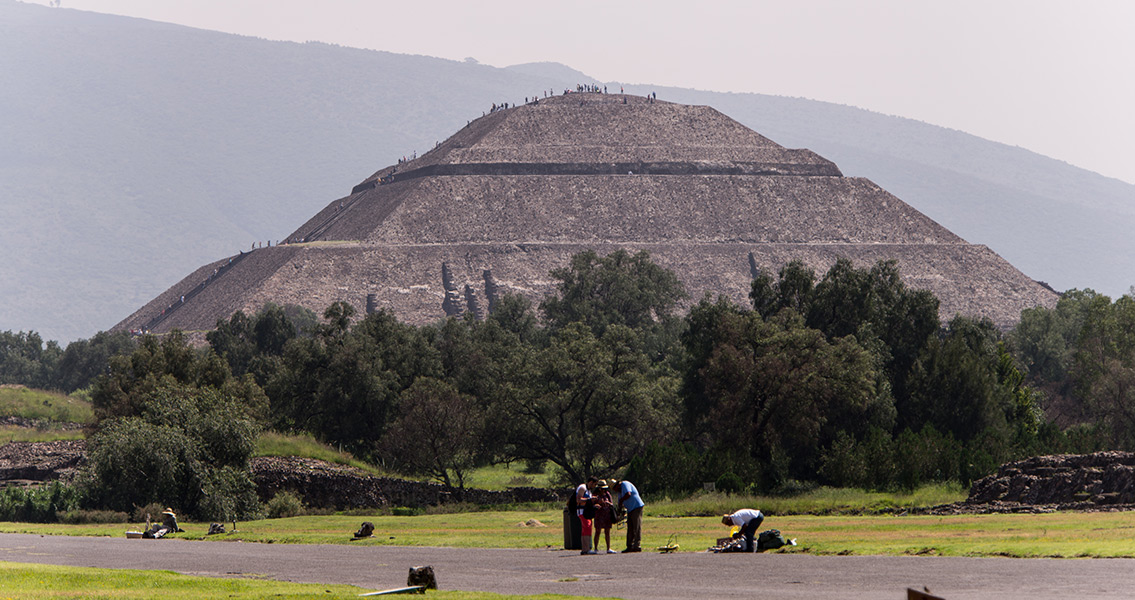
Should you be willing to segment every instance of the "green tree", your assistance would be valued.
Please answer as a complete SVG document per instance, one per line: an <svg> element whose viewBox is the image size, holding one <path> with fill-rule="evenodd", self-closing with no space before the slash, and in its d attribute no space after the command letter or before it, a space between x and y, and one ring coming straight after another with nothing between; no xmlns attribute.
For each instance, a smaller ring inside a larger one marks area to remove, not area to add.
<svg viewBox="0 0 1135 600"><path fill-rule="evenodd" d="M254 448L258 427L250 416L244 399L213 388L201 388L177 382L171 375L165 375L149 395L136 415L105 419L89 440L90 475L88 482L88 496L95 506L125 511L150 503L171 505L200 518L249 518L256 509L256 494L248 469L248 462Z"/></svg>
<svg viewBox="0 0 1135 600"><path fill-rule="evenodd" d="M1064 426L1089 420L1083 403L1078 400L1074 374L1079 341L1090 308L1100 296L1091 290L1070 290L1062 295L1054 309L1036 307L1022 311L1021 319L1008 336L1008 341L1016 358L1026 371L1028 383L1045 393L1044 408L1049 419Z"/></svg>
<svg viewBox="0 0 1135 600"><path fill-rule="evenodd" d="M993 428L1004 431L1007 424L1002 407L1008 403L1007 398L999 397L996 377L998 333L990 321L958 316L951 320L942 336L932 341L918 361L911 379L911 397L908 403L900 405L900 428L919 429L926 423L964 442L972 441L988 429Z"/></svg>
<svg viewBox="0 0 1135 600"><path fill-rule="evenodd" d="M233 397L242 399L251 414L264 415L267 408L267 397L251 377L234 378L226 362L210 350L200 350L193 348L181 332L176 330L161 339L153 336L144 336L131 354L110 357L108 373L97 377L91 389L91 399L96 418L100 421L116 417L137 416L141 414L150 398L167 377L179 383L198 388L213 388Z"/></svg>
<svg viewBox="0 0 1135 600"><path fill-rule="evenodd" d="M104 332L97 333L89 339L82 339L71 342L63 352L59 362L57 382L59 389L68 393L90 386L98 376L107 372L110 367L110 359L116 356L129 355L135 348L135 342L128 332Z"/></svg>
<svg viewBox="0 0 1135 600"><path fill-rule="evenodd" d="M701 446L713 445L706 438L704 428L708 426L705 416L718 400L708 388L705 376L705 367L712 356L722 330L722 321L728 317L742 316L742 309L725 296L719 296L715 301L708 293L691 308L686 317L686 326L681 337L684 362L681 369L683 379L681 393L687 429L697 434L702 433Z"/></svg>
<svg viewBox="0 0 1135 600"><path fill-rule="evenodd" d="M310 432L324 442L341 445L364 456L373 455L376 441L382 437L399 394L419 376L440 376L440 366L436 352L414 327L400 323L390 313L383 311L370 315L350 328L353 311L347 303L334 303L325 312L326 321L312 338L295 338L286 344L280 367L266 387L271 403L271 421L275 428L286 431L294 430Z"/></svg>
<svg viewBox="0 0 1135 600"><path fill-rule="evenodd" d="M507 387L495 409L494 418L506 423L512 456L522 459L551 461L563 469L570 481L582 481L587 474L612 472L623 467L651 441L667 441L676 423L677 378L663 366L652 365L642 351L639 335L627 326L609 325L601 338L583 323L570 323L555 334L549 347L516 353L508 371Z"/></svg>
<svg viewBox="0 0 1135 600"><path fill-rule="evenodd" d="M712 431L720 442L741 448L766 466L767 483L776 484L788 477L811 479L819 465L819 449L831 444L838 432L854 423L865 429L872 414L886 414L873 408L878 403L887 403L891 400L878 392L873 358L849 336L829 343L821 332L805 327L800 316L786 309L768 321L758 314L722 312L719 316L713 348L701 371L707 398L713 401L697 416L702 423L701 431Z"/></svg>
<svg viewBox="0 0 1135 600"><path fill-rule="evenodd" d="M268 302L253 317L248 317L241 310L234 313L229 320L218 320L216 329L206 334L206 338L213 350L227 362L233 374L239 377L247 373L252 373L259 385L264 386L279 367L280 358L288 341L300 335L303 330L299 323L308 323L310 311L299 307L282 307ZM313 330L309 324L301 326Z"/></svg>
<svg viewBox="0 0 1135 600"><path fill-rule="evenodd" d="M55 389L59 387L56 383L56 371L62 352L56 342L50 340L45 344L39 334L33 331L25 332L0 331L0 384L18 384L41 389Z"/></svg>
<svg viewBox="0 0 1135 600"><path fill-rule="evenodd" d="M896 260L879 261L869 269L856 268L847 258L839 258L813 290L804 315L808 326L823 331L830 340L854 334L861 344L878 356L887 380L901 403L906 397L906 379L919 354L940 327L938 315L939 302L931 292L924 290L909 290L902 282Z"/></svg>
<svg viewBox="0 0 1135 600"><path fill-rule="evenodd" d="M572 323L584 323L600 337L610 325L621 325L633 328L644 328L670 316L678 301L685 297L684 289L674 273L655 264L647 252L641 251L633 255L621 249L603 257L590 250L573 255L569 267L553 270L550 275L558 281L557 295L548 298L539 306L552 329L561 329Z"/></svg>
<svg viewBox="0 0 1135 600"><path fill-rule="evenodd" d="M1114 448L1129 449L1135 447L1135 298L1125 294L1113 303L1105 296L1095 296L1086 305L1084 322L1076 350L1073 375L1077 392L1088 421L1102 426Z"/></svg>
<svg viewBox="0 0 1135 600"><path fill-rule="evenodd" d="M493 311L486 320L515 335L519 341L526 343L537 343L543 338L542 331L539 326L539 320L533 309L532 303L526 297L508 292L497 303Z"/></svg>
<svg viewBox="0 0 1135 600"><path fill-rule="evenodd" d="M397 416L390 425L382 441L383 456L401 472L426 475L444 484L448 489L457 491L459 498L464 489L466 475L482 455L482 439L485 429L485 413L473 397L462 394L446 382L431 377L420 377L400 395Z"/></svg>

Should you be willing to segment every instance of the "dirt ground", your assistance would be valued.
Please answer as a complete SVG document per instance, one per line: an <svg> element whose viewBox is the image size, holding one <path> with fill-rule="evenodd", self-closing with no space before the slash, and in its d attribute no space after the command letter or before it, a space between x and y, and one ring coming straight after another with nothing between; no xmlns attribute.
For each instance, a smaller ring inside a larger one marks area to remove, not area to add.
<svg viewBox="0 0 1135 600"><path fill-rule="evenodd" d="M1075 598L1129 598L1135 586L1135 559L1017 559L926 557L846 557L787 554L722 554L696 553L581 556L575 551L498 549L479 550L444 548L323 546L153 540L0 534L0 560L108 568L166 569L189 574L216 576L263 576L286 581L354 584L371 590L404 586L410 566L433 565L441 589L476 590L510 594L560 593L651 600L698 598L792 598L903 599L906 587L924 588L948 600L999 598L1058 599Z"/></svg>

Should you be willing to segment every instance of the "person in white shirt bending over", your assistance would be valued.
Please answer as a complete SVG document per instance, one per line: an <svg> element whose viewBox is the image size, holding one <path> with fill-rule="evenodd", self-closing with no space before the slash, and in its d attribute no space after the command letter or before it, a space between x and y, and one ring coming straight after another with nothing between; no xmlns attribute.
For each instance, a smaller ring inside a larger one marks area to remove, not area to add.
<svg viewBox="0 0 1135 600"><path fill-rule="evenodd" d="M756 546L754 539L757 530L765 518L762 513L756 509L742 509L730 514L723 515L722 519L722 523L727 526L737 526L741 528L737 533L733 534L733 538L742 537L744 541L743 552L756 552Z"/></svg>

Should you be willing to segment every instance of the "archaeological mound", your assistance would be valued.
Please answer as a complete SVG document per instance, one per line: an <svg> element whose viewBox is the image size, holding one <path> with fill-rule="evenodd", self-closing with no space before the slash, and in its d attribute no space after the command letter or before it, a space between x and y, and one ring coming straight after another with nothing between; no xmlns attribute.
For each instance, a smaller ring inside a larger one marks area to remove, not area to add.
<svg viewBox="0 0 1135 600"><path fill-rule="evenodd" d="M477 118L430 151L374 173L341 198L332 201L278 245L249 250L201 267L118 324L116 328L164 333L174 329L207 331L239 309L251 314L267 303L303 305L319 314L335 300L352 304L360 314L386 308L404 322L422 324L468 312L483 318L505 292L520 293L537 302L554 289L550 271L567 265L572 255L589 248L603 254L619 249L648 251L654 261L677 274L694 302L708 292L746 303L751 280L762 269L774 274L786 263L798 258L821 274L841 256L864 268L881 259L895 259L907 286L930 290L940 298L942 319L958 314L989 318L1003 328L1014 324L1023 308L1054 305L1057 294L1027 277L985 246L968 243L867 179L844 176L835 164L808 150L784 148L710 107L683 105L618 94L571 93L501 110Z"/></svg>

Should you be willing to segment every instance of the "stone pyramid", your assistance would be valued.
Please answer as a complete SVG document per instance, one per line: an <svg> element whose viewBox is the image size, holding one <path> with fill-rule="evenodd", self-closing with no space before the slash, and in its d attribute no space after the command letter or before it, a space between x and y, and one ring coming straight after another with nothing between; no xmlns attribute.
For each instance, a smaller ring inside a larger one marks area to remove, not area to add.
<svg viewBox="0 0 1135 600"><path fill-rule="evenodd" d="M517 292L538 301L554 287L548 273L579 251L647 250L657 263L676 272L694 301L708 291L746 303L750 282L759 269L775 271L790 260L801 259L821 275L840 256L866 267L881 259L896 259L906 285L931 290L940 298L942 319L958 314L988 317L1003 328L1014 324L1023 308L1054 305L1058 294L1027 277L986 247L966 242L865 178L844 177L835 164L807 150L786 149L709 107L682 105L622 94L572 93L488 112L428 152L378 171L303 224L283 244L246 251L200 268L118 324L115 329L207 331L239 309L251 314L267 302L302 305L320 314L332 301L348 301L361 313L386 308L408 323L422 324L468 311L483 317L504 292Z"/></svg>

